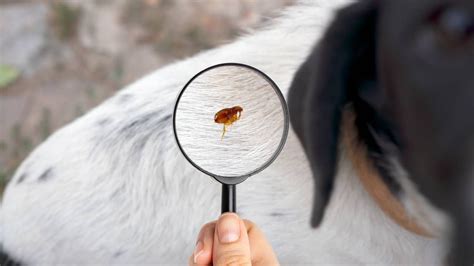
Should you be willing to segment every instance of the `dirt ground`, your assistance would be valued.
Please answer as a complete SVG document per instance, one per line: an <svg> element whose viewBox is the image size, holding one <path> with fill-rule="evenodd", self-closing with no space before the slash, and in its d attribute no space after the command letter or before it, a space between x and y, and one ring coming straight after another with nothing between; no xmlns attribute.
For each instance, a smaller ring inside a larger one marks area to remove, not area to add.
<svg viewBox="0 0 474 266"><path fill-rule="evenodd" d="M102 0L26 1L0 0L0 191L29 152L56 130L100 103L125 85L151 71L171 62L230 41L248 28L255 28L278 13L285 6L291 4L293 0Z"/></svg>

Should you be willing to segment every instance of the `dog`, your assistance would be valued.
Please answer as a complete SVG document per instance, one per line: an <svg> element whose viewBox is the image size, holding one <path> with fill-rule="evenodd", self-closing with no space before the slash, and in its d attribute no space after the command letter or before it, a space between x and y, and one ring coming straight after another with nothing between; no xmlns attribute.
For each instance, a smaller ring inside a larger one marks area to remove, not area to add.
<svg viewBox="0 0 474 266"><path fill-rule="evenodd" d="M472 229L474 204L472 197L474 190L472 179L473 170L471 161L474 154L474 124L459 118L473 110L474 90L474 78L468 69L474 69L474 4L469 1L365 1L341 10L320 43L299 70L290 89L290 110L292 114L292 123L299 138L303 142L314 174L317 193L313 204L312 225L318 225L322 219L325 205L329 200L334 177L337 170L338 146L340 139L346 139L346 147L354 157L368 157L372 163L360 167L366 169L361 178L370 192L374 177L366 181L367 169L373 167L385 186L407 212L406 228L421 233L452 238L452 258L454 265L471 264L474 260L474 233ZM393 211L382 204L383 208L400 222L405 218L394 217ZM349 132L357 132L355 137L338 135ZM358 153L359 144L367 149ZM352 159L360 164L367 164L356 158ZM352 112L352 118L346 116L346 112Z"/></svg>
<svg viewBox="0 0 474 266"><path fill-rule="evenodd" d="M474 91L474 77L470 74L474 68L474 4L470 1L367 1L358 3L340 11L318 46L300 68L290 89L290 110L292 114L292 123L299 138L303 142L314 174L317 193L314 199L312 221L313 226L318 225L323 217L324 207L329 200L337 165L339 139L345 139L346 148L358 164L367 164L359 158L369 157L370 166L358 166L364 174L361 176L369 191L373 190L373 181L367 178L373 168L395 200L407 213L397 218L395 212L379 199L382 208L407 228L422 234L445 236L450 235L452 242L451 262L455 265L474 263L474 232L470 226L474 224L473 177L472 157L474 153L474 123L460 119L473 109ZM338 136L355 132L356 136Z"/></svg>
<svg viewBox="0 0 474 266"><path fill-rule="evenodd" d="M2 201L0 227L3 252L16 262L27 265L53 264L185 264L200 226L218 216L220 185L191 166L179 151L173 136L171 121L175 97L193 75L211 65L227 62L238 62L256 67L272 78L288 98L292 126L285 147L273 164L238 186L238 213L257 223L266 234L282 264L417 264L436 265L472 262L472 190L472 169L469 160L472 156L472 123L464 119L473 98L473 78L468 75L473 63L471 30L472 4L467 1L447 1L369 0L352 3L345 1L302 1L287 10L271 24L234 42L167 66L137 81L82 117L56 132L35 150L20 166L8 185Z"/></svg>

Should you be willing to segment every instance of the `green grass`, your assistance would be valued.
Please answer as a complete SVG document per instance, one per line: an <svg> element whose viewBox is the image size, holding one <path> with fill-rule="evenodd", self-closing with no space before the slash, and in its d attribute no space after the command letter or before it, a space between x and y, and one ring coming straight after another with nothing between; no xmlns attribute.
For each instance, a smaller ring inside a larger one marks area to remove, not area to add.
<svg viewBox="0 0 474 266"><path fill-rule="evenodd" d="M7 65L1 64L0 65L0 89L5 88L10 85L18 79L20 75L20 71L15 68L15 67Z"/></svg>

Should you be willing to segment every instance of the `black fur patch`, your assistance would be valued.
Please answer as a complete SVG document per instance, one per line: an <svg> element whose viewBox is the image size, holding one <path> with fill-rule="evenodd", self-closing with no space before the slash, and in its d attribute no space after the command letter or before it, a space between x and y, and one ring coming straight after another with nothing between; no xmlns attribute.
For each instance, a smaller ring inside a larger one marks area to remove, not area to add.
<svg viewBox="0 0 474 266"><path fill-rule="evenodd" d="M134 98L133 95L129 94L125 94L118 96L117 103L121 105L129 102Z"/></svg>
<svg viewBox="0 0 474 266"><path fill-rule="evenodd" d="M97 121L97 125L101 127L105 126L111 123L113 121L109 118L104 118L102 119L101 119Z"/></svg>
<svg viewBox="0 0 474 266"><path fill-rule="evenodd" d="M113 254L113 258L117 258L124 254L125 252L120 250L118 251Z"/></svg>
<svg viewBox="0 0 474 266"><path fill-rule="evenodd" d="M140 133L140 131L151 131L155 127L162 124L166 120L171 119L171 113L163 116L163 112L164 111L160 110L143 115L134 120L126 125L120 129L120 133L128 137L133 137L136 133Z"/></svg>
<svg viewBox="0 0 474 266"><path fill-rule="evenodd" d="M274 212L270 213L270 216L275 217L281 217L285 215L285 214L278 212Z"/></svg>
<svg viewBox="0 0 474 266"><path fill-rule="evenodd" d="M17 184L19 184L26 180L26 179L28 175L25 173L24 173L20 175L17 181Z"/></svg>
<svg viewBox="0 0 474 266"><path fill-rule="evenodd" d="M0 249L0 265L3 266L21 266L20 262L13 260L8 254L4 253L4 251Z"/></svg>
<svg viewBox="0 0 474 266"><path fill-rule="evenodd" d="M53 173L53 169L50 167L39 176L38 181L46 181L51 178Z"/></svg>

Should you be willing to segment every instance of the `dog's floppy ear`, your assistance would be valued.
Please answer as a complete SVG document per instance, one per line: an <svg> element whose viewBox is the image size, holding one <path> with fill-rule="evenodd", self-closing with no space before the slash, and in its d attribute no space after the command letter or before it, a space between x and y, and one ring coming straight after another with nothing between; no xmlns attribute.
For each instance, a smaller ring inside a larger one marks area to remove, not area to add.
<svg viewBox="0 0 474 266"><path fill-rule="evenodd" d="M315 189L311 224L315 227L321 222L325 208L329 200L333 185L333 180L336 170L338 151L339 131L343 108L350 101L352 96L363 84L361 79L366 73L360 67L367 66L365 60L370 61L371 68L373 67L376 11L376 3L372 1L361 1L340 10L322 38L311 54L297 72L290 89L289 98L289 106L292 125L304 148L311 165L315 182Z"/></svg>

